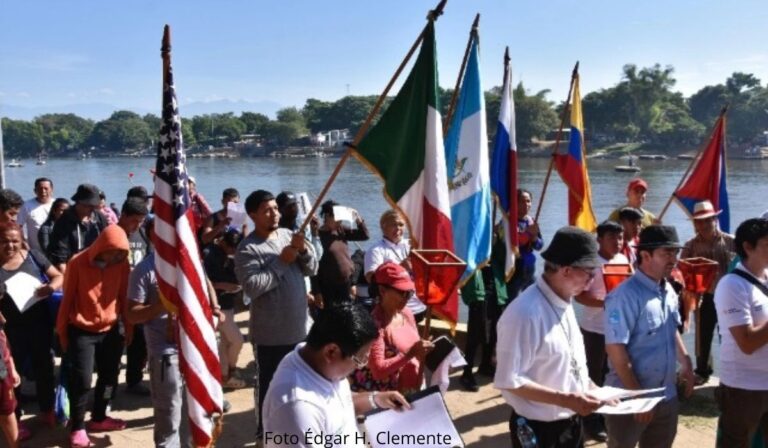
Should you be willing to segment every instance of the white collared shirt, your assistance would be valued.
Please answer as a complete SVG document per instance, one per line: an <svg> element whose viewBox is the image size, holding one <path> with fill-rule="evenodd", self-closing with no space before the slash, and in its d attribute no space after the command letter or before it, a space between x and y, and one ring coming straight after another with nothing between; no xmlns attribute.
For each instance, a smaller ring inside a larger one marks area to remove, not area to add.
<svg viewBox="0 0 768 448"><path fill-rule="evenodd" d="M367 274L374 271L382 264L388 261L394 262L398 264L409 257L410 249L409 240L404 238L398 243L394 243L386 238L382 238L379 242L372 246L366 251L364 259L364 272ZM416 315L426 310L426 306L417 298L414 293L408 298L407 307Z"/></svg>
<svg viewBox="0 0 768 448"><path fill-rule="evenodd" d="M553 421L569 418L576 413L570 409L525 399L509 391L533 382L561 392L585 392L590 386L583 341L573 307L556 295L542 277L538 277L535 282L507 307L497 324L497 364L494 386L499 389L506 402L513 407L516 413L526 418L541 421ZM571 359L577 361L578 379L571 368Z"/></svg>

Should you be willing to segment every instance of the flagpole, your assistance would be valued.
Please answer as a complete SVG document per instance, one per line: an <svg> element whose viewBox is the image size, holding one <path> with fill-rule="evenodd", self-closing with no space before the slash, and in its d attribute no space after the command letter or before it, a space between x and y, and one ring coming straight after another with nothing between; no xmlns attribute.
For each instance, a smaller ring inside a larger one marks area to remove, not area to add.
<svg viewBox="0 0 768 448"><path fill-rule="evenodd" d="M552 170L553 170L555 158L558 152L560 143L562 136L562 132L566 118L568 114L570 105L571 98L575 81L578 74L579 63L577 60L572 72L572 76L565 104L561 116L561 122L558 131L556 135L556 139L550 162L542 190L540 195L534 222L538 223L539 218Z"/></svg>
<svg viewBox="0 0 768 448"><path fill-rule="evenodd" d="M682 185L697 162L700 158L703 152L709 144L709 139L707 139L700 147L696 155L692 160L677 186L676 186L662 210L657 218L660 223L663 217L671 204L675 197L674 194ZM721 111L716 122L716 125L722 117L723 119L729 106L727 103L721 110ZM711 136L715 129L714 125L709 135Z"/></svg>
<svg viewBox="0 0 768 448"><path fill-rule="evenodd" d="M447 135L458 97L460 88L464 75L473 40L477 38L478 34L477 32L479 23L480 15L481 14L477 13L471 28L468 39L463 58L452 95L448 110L447 111L443 127L445 136Z"/></svg>
<svg viewBox="0 0 768 448"><path fill-rule="evenodd" d="M4 151L3 139L2 126L2 116L0 116L0 188L5 188L6 186L5 178L5 174Z"/></svg>
<svg viewBox="0 0 768 448"><path fill-rule="evenodd" d="M425 26L413 44L368 115L365 121L358 130L352 143L346 144L347 148L335 168L330 177L317 197L311 209L308 213L297 233L303 234L311 219L344 165L351 155L353 149L354 150L365 135L369 127L382 105L388 93L414 53L423 40L427 27ZM441 15L448 0L441 0L438 4L435 9L429 11L427 17L428 22L434 22Z"/></svg>

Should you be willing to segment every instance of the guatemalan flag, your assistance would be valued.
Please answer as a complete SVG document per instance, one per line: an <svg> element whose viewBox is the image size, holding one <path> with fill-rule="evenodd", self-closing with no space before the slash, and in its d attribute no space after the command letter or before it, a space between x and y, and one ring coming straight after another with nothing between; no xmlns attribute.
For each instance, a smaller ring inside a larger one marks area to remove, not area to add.
<svg viewBox="0 0 768 448"><path fill-rule="evenodd" d="M720 229L726 232L730 231L729 207L726 180L725 146L726 126L726 109L724 108L716 122L709 142L685 181L673 194L689 216L693 214L694 206L698 201L709 200L716 210L723 210L718 218Z"/></svg>
<svg viewBox="0 0 768 448"><path fill-rule="evenodd" d="M479 69L478 41L476 35L473 39L456 108L451 121L445 144L447 171L449 179L449 186L454 245L456 254L467 262L467 267L461 278L460 284L464 284L473 275L475 271L490 259L492 238L491 195L489 176L488 145L484 96L481 85Z"/></svg>
<svg viewBox="0 0 768 448"><path fill-rule="evenodd" d="M501 212L506 250L505 274L508 281L514 272L515 260L518 245L517 218L517 201L518 169L515 120L515 110L512 89L512 71L507 49L505 59L504 77L499 115L491 165L491 187Z"/></svg>

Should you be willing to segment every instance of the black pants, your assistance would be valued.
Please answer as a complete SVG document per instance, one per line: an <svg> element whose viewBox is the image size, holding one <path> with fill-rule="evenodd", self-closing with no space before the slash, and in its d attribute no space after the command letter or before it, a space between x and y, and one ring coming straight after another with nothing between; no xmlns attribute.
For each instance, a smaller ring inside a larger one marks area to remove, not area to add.
<svg viewBox="0 0 768 448"><path fill-rule="evenodd" d="M94 421L102 421L106 416L106 409L117 383L120 359L122 352L123 338L116 323L109 331L102 333L91 333L72 326L68 326L69 345L67 353L71 363L69 384L70 402L70 422L72 431L84 429L84 420L95 364L98 364L97 379L91 417Z"/></svg>
<svg viewBox="0 0 768 448"><path fill-rule="evenodd" d="M2 308L7 321L5 330L14 362L17 368L22 374L26 374L35 381L37 401L41 412L48 412L53 409L55 396L55 386L53 350L53 337L54 333L53 324L48 312L48 305L46 301L41 301L31 307L25 313L20 313L16 307L11 301L7 299L8 304ZM20 405L17 409L17 416L21 411ZM15 396L20 396L18 387Z"/></svg>
<svg viewBox="0 0 768 448"><path fill-rule="evenodd" d="M257 432L261 434L263 426L263 421L262 410L265 396L275 372L281 360L294 349L295 344L289 345L278 345L274 346L262 345L257 345L257 354L259 371L258 375L259 385L259 426Z"/></svg>
<svg viewBox="0 0 768 448"><path fill-rule="evenodd" d="M595 333L580 329L583 337L589 377L598 386L602 386L607 372L607 357L605 349L605 338L603 334Z"/></svg>
<svg viewBox="0 0 768 448"><path fill-rule="evenodd" d="M536 436L538 448L583 448L584 445L582 436L581 423L581 418L578 416L574 416L568 419L546 422L526 419L526 424L532 429ZM520 416L513 411L509 423L513 448L520 448L521 446L517 436L517 420Z"/></svg>
<svg viewBox="0 0 768 448"><path fill-rule="evenodd" d="M130 387L139 384L143 379L143 370L147 362L147 351L143 328L143 325L134 325L133 339L131 343L127 348L126 353L127 360L126 373L126 385Z"/></svg>
<svg viewBox="0 0 768 448"><path fill-rule="evenodd" d="M708 378L713 372L710 362L710 357L715 327L717 324L717 314L714 302L713 294L705 293L702 298L699 310L697 314L696 331L697 344L698 350L696 356L696 366L695 373L703 377Z"/></svg>

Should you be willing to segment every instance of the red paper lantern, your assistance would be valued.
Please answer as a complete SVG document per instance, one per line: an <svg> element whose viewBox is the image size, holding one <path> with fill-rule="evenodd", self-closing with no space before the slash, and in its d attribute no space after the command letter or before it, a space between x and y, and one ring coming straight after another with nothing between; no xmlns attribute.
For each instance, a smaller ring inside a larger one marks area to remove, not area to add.
<svg viewBox="0 0 768 448"><path fill-rule="evenodd" d="M685 284L685 289L696 294L701 294L709 291L714 281L719 269L718 263L712 260L701 257L696 257L679 260L678 267L682 273Z"/></svg>
<svg viewBox="0 0 768 448"><path fill-rule="evenodd" d="M454 292L461 277L466 268L466 263L450 251L441 249L417 249L411 251L410 257L413 270L416 294L422 302L429 306L441 305L446 302L450 294Z"/></svg>
<svg viewBox="0 0 768 448"><path fill-rule="evenodd" d="M606 289L606 293L609 293L625 280L631 276L633 272L630 264L605 264L602 268L603 279Z"/></svg>

